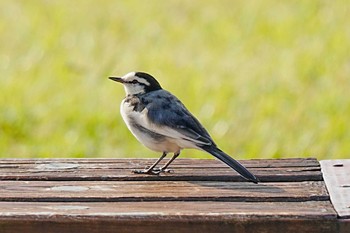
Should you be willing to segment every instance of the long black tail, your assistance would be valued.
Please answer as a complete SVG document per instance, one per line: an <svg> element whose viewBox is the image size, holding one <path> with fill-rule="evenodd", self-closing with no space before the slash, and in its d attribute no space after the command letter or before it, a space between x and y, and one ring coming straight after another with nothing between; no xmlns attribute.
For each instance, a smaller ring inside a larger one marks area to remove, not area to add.
<svg viewBox="0 0 350 233"><path fill-rule="evenodd" d="M258 178L257 178L242 165L237 161L222 151L218 148L214 147L202 147L202 149L211 154L229 166L236 171L242 176L246 179L252 182L257 183L259 182Z"/></svg>

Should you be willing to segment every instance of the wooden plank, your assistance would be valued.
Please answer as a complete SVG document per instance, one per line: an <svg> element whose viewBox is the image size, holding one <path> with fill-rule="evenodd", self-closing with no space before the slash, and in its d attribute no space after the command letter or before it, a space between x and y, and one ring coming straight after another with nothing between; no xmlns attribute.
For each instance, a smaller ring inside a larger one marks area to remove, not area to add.
<svg viewBox="0 0 350 233"><path fill-rule="evenodd" d="M318 201L330 200L323 182L318 181L298 182L284 183L280 182L276 183L264 183L256 184L245 182L224 182L202 181L139 181L119 181L117 182L109 181L24 181L0 181L0 201L81 201L85 202L98 201L105 201L109 202L116 201L221 201L305 201L320 200Z"/></svg>
<svg viewBox="0 0 350 233"><path fill-rule="evenodd" d="M253 202L222 202L218 201L196 202L170 201L172 202L114 202L110 203L102 202L90 202L86 203L76 202L5 202L0 202L0 218L19 218L22 216L46 216L55 215L76 216L85 216L134 217L139 216L143 217L150 216L153 218L163 216L180 216L197 217L222 215L223 217L233 215L240 217L256 217L263 218L272 215L278 218L287 218L291 217L296 218L316 219L320 218L329 219L335 219L337 216L331 204L327 201L313 201L293 203L289 202L263 202L258 205Z"/></svg>
<svg viewBox="0 0 350 233"><path fill-rule="evenodd" d="M155 160L141 159L29 159L0 160L0 232L75 232L79 231L88 232L191 232L195 229L205 232L301 232L335 232L348 224L339 225L336 214L329 201L329 197L321 175L319 163L314 159L252 160L241 162L264 182L257 184L245 182L234 172L219 161L213 160L177 159L172 167L176 172L157 176L131 174L131 170L151 164ZM287 180L293 182L282 182Z"/></svg>
<svg viewBox="0 0 350 233"><path fill-rule="evenodd" d="M149 180L170 180L179 181L183 180L204 181L243 181L243 179L235 172L220 162L215 160L205 160L183 159L176 160L171 168L175 171L170 174L163 174L159 176L137 175L130 173L134 168L141 169L153 162L153 160L119 159L95 159L91 160L77 159L41 159L39 160L2 160L0 164L0 180L97 180L132 180L136 181ZM318 162L313 159L286 159L284 160L262 160L242 161L262 182L313 181L318 181L323 180Z"/></svg>
<svg viewBox="0 0 350 233"><path fill-rule="evenodd" d="M158 158L146 158L148 159L140 158L91 158L87 159L83 158L52 158L48 159L42 158L44 159L0 159L0 169L2 165L10 165L12 164L17 165L26 164L31 166L38 164L61 163L71 163L78 164L82 166L85 164L116 164L116 167L128 167L136 165L143 166L141 167L148 165ZM286 158L284 159L259 159L243 160L239 160L242 164L249 168L252 167L257 167L261 168L266 167L320 167L319 163L316 158ZM215 167L225 167L227 166L215 159L185 159L179 158L174 161L173 166L200 167L206 166Z"/></svg>
<svg viewBox="0 0 350 233"><path fill-rule="evenodd" d="M134 181L147 181L151 180L168 181L182 181L186 180L201 181L244 181L244 179L235 172L228 168L204 169L206 168L194 169L180 169L176 169L170 174L166 173L158 176L139 174L133 174L131 169L103 169L89 170L75 169L43 171L38 170L36 171L20 171L16 172L12 171L1 171L0 180L72 180L101 181L108 180L121 181L125 180ZM311 170L294 168L292 169L270 169L266 170L254 169L249 169L263 182L283 182L314 181L319 181L323 179L320 170Z"/></svg>
<svg viewBox="0 0 350 233"><path fill-rule="evenodd" d="M330 195L330 199L332 203L340 218L350 218L350 159L345 160L325 160L321 161L321 166L324 179L328 190Z"/></svg>
<svg viewBox="0 0 350 233"><path fill-rule="evenodd" d="M263 202L258 204L249 202L132 202L106 203L73 203L59 202L55 203L19 202L0 202L0 229L2 233L15 232L24 232L29 233L36 232L83 232L88 233L107 232L131 232L135 233L142 232L165 232L169 233L176 232L193 232L193 230L207 232L228 232L276 232L293 233L302 231L312 233L337 232L336 215L329 202L321 202L302 202L298 203L286 202Z"/></svg>

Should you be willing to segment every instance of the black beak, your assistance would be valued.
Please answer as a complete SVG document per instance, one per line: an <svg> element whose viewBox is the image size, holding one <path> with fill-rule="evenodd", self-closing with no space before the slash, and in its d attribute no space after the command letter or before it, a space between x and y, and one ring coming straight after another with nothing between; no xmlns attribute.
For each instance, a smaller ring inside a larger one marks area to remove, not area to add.
<svg viewBox="0 0 350 233"><path fill-rule="evenodd" d="M122 78L118 77L109 77L109 79L110 79L117 82L122 83L124 83L124 80Z"/></svg>

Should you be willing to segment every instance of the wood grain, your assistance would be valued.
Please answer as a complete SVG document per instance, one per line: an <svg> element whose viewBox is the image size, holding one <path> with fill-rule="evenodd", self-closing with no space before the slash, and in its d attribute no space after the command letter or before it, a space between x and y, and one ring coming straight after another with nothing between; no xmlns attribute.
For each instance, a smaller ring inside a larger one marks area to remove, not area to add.
<svg viewBox="0 0 350 233"><path fill-rule="evenodd" d="M203 201L214 200L237 201L297 201L330 200L323 182L315 181L305 182L279 183L256 184L245 182L228 182L196 181L150 181L146 182L140 181L132 181L134 182L122 181L115 182L109 181L90 181L88 182L82 181L0 181L0 201L176 201Z"/></svg>
<svg viewBox="0 0 350 233"><path fill-rule="evenodd" d="M218 161L214 160L184 159L180 159L176 160L171 168L174 172L170 174L163 174L159 176L137 175L130 173L134 169L141 169L153 162L153 160L140 159L94 159L90 160L84 159L59 159L17 160L0 160L0 180L75 180L96 181L100 180L131 181L148 181L152 180L173 181L182 181L186 180L199 181L245 181L237 173ZM286 159L282 160L259 160L243 161L241 162L263 182L314 181L321 181L322 177L319 164L315 159Z"/></svg>
<svg viewBox="0 0 350 233"><path fill-rule="evenodd" d="M259 177L262 182L255 184L246 182L235 172L217 160L177 159L171 168L175 171L158 176L133 174L130 170L141 169L153 163L156 159L12 159L0 160L0 233L21 232L35 233L82 232L87 233L108 232L168 232L191 232L195 231L212 232L255 232L281 232L285 233L306 232L347 232L349 222L347 218L339 219L329 199L329 195L322 177L320 165L316 159L294 159L244 160L240 162Z"/></svg>
<svg viewBox="0 0 350 233"><path fill-rule="evenodd" d="M321 161L322 173L329 192L331 201L340 218L350 218L350 159L346 160L325 160Z"/></svg>
<svg viewBox="0 0 350 233"><path fill-rule="evenodd" d="M157 159L155 158L151 159L127 158L120 158L116 159L108 158L91 158L87 159L83 158L79 159L63 158L54 159L56 158L45 159L44 158L40 159L1 159L0 163L5 165L9 164L13 164L19 166L23 164L25 165L34 166L37 164L60 163L58 162L67 163L71 163L78 164L82 166L85 164L114 164L118 167L122 167L133 168L134 165L147 164L151 163ZM286 158L282 159L261 159L243 160L239 160L242 164L249 168L254 167L262 168L267 167L320 167L319 163L316 158ZM205 166L214 167L228 167L216 159L184 159L178 158L172 164L173 166L188 167L201 167Z"/></svg>
<svg viewBox="0 0 350 233"><path fill-rule="evenodd" d="M161 216L174 218L178 217L195 218L203 218L214 217L221 214L222 218L243 217L251 217L264 218L268 216L278 218L291 218L296 219L300 218L315 219L323 218L324 219L333 219L337 217L333 209L331 204L327 201L289 202L263 202L258 205L253 202L232 202L210 201L205 202L179 201L164 201L162 202L114 202L110 203L104 202L86 202L88 203L77 202L0 202L0 213L2 218L19 218L23 216L30 218L48 218L53 215L65 217L75 216L86 217L99 217L106 216L110 218L120 217L129 218L145 218L149 216L152 218L157 218Z"/></svg>
<svg viewBox="0 0 350 233"><path fill-rule="evenodd" d="M53 203L13 202L0 202L0 217L2 233L15 232L87 232L91 233L102 232L179 232L191 232L200 230L204 232L238 232L279 232L290 233L301 232L297 229L312 233L335 232L336 228L336 216L329 202L302 202L298 203L286 202L264 202L259 204L247 202L128 202L113 203L95 202L90 203L62 202Z"/></svg>

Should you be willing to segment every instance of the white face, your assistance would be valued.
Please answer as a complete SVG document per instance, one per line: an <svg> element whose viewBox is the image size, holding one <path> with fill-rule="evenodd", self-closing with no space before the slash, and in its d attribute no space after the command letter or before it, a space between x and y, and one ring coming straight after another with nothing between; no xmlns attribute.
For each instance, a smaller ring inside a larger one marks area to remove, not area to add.
<svg viewBox="0 0 350 233"><path fill-rule="evenodd" d="M131 72L121 77L124 81L124 83L123 83L125 91L127 95L131 95L140 94L145 92L145 87L144 85L148 86L150 85L150 83L144 79L139 77L135 76L136 73L135 72ZM145 84L143 85L141 84Z"/></svg>

